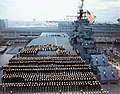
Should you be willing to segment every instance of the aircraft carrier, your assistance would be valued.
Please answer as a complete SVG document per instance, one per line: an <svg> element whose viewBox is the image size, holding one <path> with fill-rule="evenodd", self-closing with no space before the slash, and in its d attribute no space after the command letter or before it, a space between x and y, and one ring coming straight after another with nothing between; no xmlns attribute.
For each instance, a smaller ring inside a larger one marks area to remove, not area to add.
<svg viewBox="0 0 120 94"><path fill-rule="evenodd" d="M14 53L14 55L9 55L5 53L0 57L1 68L0 75L1 78L0 91L1 94L120 94L119 77L119 72L117 68L110 63L108 57L105 55L99 52L96 47L94 38L92 38L93 32L91 28L90 26L89 28L89 22L90 22L86 15L88 13L91 17L90 13L83 11L84 0L82 0L82 4L79 10L79 15L76 21L74 22L75 28L72 33L68 37L67 33L59 32L60 33L52 32L45 32L41 33L38 37L33 39L26 44L22 47L17 48L17 53Z"/></svg>

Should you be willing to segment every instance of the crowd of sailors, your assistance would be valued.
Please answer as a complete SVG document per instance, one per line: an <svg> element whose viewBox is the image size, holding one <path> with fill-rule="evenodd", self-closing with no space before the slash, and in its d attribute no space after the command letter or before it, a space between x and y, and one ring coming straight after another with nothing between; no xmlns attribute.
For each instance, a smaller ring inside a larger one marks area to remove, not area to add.
<svg viewBox="0 0 120 94"><path fill-rule="evenodd" d="M84 62L81 57L78 56L74 57L68 56L70 57L14 57L9 60L9 62L12 61L80 61L81 63L81 59L83 63Z"/></svg>
<svg viewBox="0 0 120 94"><path fill-rule="evenodd" d="M23 48L20 52L20 56L24 57L25 55L26 57L26 53L28 57L28 55L31 56L36 56L36 54L40 51L55 51L56 53L56 55L61 56L66 56L71 53L67 51L63 46L59 46L47 44L48 45L34 45Z"/></svg>
<svg viewBox="0 0 120 94"><path fill-rule="evenodd" d="M97 81L95 76L91 70L91 67L87 64L85 64L84 60L80 59L82 58L78 56L75 57L69 56L43 57L35 56L37 57L32 57L28 56L26 52L22 50L20 51L25 55L27 56L23 57L15 57L15 56L10 59L8 64L4 67L3 71L2 82L2 89L3 93L9 93L12 91L13 93L28 92L60 92L58 91L65 92L82 92L78 94L83 94L83 92L92 92L96 92L93 94L108 94L110 93L101 91L101 85L99 81ZM35 47L29 47L26 49L30 49ZM56 49L56 48L57 47L53 48ZM40 48L41 50L41 45Z"/></svg>

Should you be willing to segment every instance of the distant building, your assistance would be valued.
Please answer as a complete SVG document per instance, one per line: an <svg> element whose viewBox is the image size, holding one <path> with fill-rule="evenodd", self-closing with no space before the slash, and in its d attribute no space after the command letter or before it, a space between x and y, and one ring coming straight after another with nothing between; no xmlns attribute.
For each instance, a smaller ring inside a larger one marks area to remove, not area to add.
<svg viewBox="0 0 120 94"><path fill-rule="evenodd" d="M96 41L100 42L104 41L109 42L116 42L120 40L120 25L118 24L108 24L104 23L106 24L95 24L91 25L92 29L94 33L93 37L97 40Z"/></svg>
<svg viewBox="0 0 120 94"><path fill-rule="evenodd" d="M91 27L94 33L93 37L95 38L97 42L106 42L104 41L111 42L115 42L120 41L120 24L110 24L102 23L104 24L100 23L95 24L91 25ZM72 32L74 30L74 26L72 22L60 22L58 25L60 31L64 32L66 31L69 32L67 31Z"/></svg>
<svg viewBox="0 0 120 94"><path fill-rule="evenodd" d="M58 23L58 27L60 31L73 31L74 29L74 25L73 24L75 23L68 21L62 21Z"/></svg>
<svg viewBox="0 0 120 94"><path fill-rule="evenodd" d="M2 29L6 29L8 25L8 23L7 19L0 19L0 31Z"/></svg>

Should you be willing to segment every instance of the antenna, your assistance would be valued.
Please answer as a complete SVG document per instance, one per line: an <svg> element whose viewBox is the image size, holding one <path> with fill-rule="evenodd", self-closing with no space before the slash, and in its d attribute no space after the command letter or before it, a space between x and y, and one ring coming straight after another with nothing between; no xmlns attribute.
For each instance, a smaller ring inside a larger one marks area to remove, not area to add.
<svg viewBox="0 0 120 94"><path fill-rule="evenodd" d="M82 3L81 8L82 10L84 5L84 0L81 0Z"/></svg>

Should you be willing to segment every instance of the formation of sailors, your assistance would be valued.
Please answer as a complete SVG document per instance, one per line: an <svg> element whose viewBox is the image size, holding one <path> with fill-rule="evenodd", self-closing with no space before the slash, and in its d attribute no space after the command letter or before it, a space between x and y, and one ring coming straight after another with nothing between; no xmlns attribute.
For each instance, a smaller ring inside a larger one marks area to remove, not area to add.
<svg viewBox="0 0 120 94"><path fill-rule="evenodd" d="M70 62L72 61L65 63L67 62L62 61L64 62L59 62L58 60L56 64L56 62L52 63L54 62L49 62L45 61L47 62L44 61L40 63L36 62L29 61L31 62L26 61L22 61L18 62L20 61L15 62L14 60L14 62L10 61L8 64L8 66L5 66L3 70L3 74L4 72L9 73L11 72L12 73L21 72L21 71L29 73L30 72L40 72L38 73L42 72L47 71L45 72L49 71L56 72L60 73L58 72L63 71L78 72L76 71L80 72L78 71L85 72L89 72L91 71L91 67L89 67L89 65L81 63L77 61L75 62L77 63Z"/></svg>
<svg viewBox="0 0 120 94"><path fill-rule="evenodd" d="M20 51L20 56L22 56L22 57L26 55L24 54L28 54L29 56L33 56L39 52L37 51L56 51L57 55L64 56L68 55L67 54L67 50L62 46L48 45L36 45L34 46L33 44L32 46L24 48Z"/></svg>
<svg viewBox="0 0 120 94"><path fill-rule="evenodd" d="M76 56L78 57L17 57L19 58L14 57L9 60L9 62L12 61L82 61L83 62L81 58L82 57Z"/></svg>
<svg viewBox="0 0 120 94"><path fill-rule="evenodd" d="M85 68L81 69L83 68L78 69L70 68L72 69L68 68L70 69L66 68L60 69L61 68L57 69L58 68L54 69L50 69L49 68L45 69L7 69L3 70L3 73L13 73L22 72L20 71L28 73L33 72L33 73L40 72L48 72L46 71L52 72L56 72L65 71L69 71L73 70L74 71L79 71L84 72L91 71L87 68Z"/></svg>
<svg viewBox="0 0 120 94"><path fill-rule="evenodd" d="M5 76L2 77L2 83L6 83L8 85L3 87L5 91L7 86L7 90L14 90L14 88L18 87L18 89L25 91L22 89L30 90L31 87L33 89L31 90L36 90L37 92L37 90L40 92L48 90L50 93L50 91L53 92L57 92L57 90L68 91L68 87L69 89L69 91L80 91L82 89L84 91L86 91L88 89L90 91L96 91L100 90L100 84L99 82L94 79L96 79L92 72L82 72L74 71L70 70L72 71L69 71L65 72L67 71L61 72L60 70L60 73L55 71L54 72L53 74L50 73L48 71L44 70L45 71L48 73L43 73L41 72L42 73L36 72L34 73L29 71L27 72L22 71L24 70L18 69L20 71L15 72L4 72L6 73ZM12 85L10 84L15 82L21 83L25 83L22 85L18 85L16 84L17 85L12 84ZM12 70L10 68L10 70L8 69L10 71ZM40 89L41 91L39 91ZM49 76L48 74L49 73Z"/></svg>
<svg viewBox="0 0 120 94"><path fill-rule="evenodd" d="M77 70L75 69L79 70L84 69L82 70L86 69L90 70L92 68L88 67L91 65L84 64L86 65L81 64L71 65L68 63L64 65L62 64L64 63L59 63L51 64L53 63L49 64L45 63L47 62L40 63L36 63L36 61L34 65L33 63L35 62L30 63L32 62L26 62L24 63L19 62L15 63L11 63L4 67L4 71L5 70L15 69L13 70L18 69L38 69L43 70L43 68L46 70L54 70L52 69L56 70L60 69L59 70L61 69L66 70ZM44 63L46 65L41 65ZM28 64L29 63L31 64ZM18 65L20 66L17 66Z"/></svg>
<svg viewBox="0 0 120 94"><path fill-rule="evenodd" d="M82 90L83 92L88 91L86 92L92 91L90 92L95 91L95 92L100 91L101 87L101 83L100 85L99 81L96 81L96 77L94 75L91 71L91 69L88 64L85 64L85 62L79 56L73 57L64 56L60 57L59 56L53 57L29 57L29 56L26 51L33 51L33 53L39 50L48 50L65 51L65 49L61 46L41 45L37 46L39 45L35 46L27 47L24 49L19 52L23 54L27 57L14 57L10 59L8 65L4 67L3 71L2 84L2 91L6 93L10 93L10 91L15 92L58 92L61 90L61 92L78 92ZM109 94L107 93L98 93L101 94ZM55 50L58 49L60 50Z"/></svg>
<svg viewBox="0 0 120 94"><path fill-rule="evenodd" d="M24 82L36 82L40 81L38 82L49 81L60 81L58 82L67 81L93 81L94 82L96 78L95 77L92 73L88 72L85 73L79 72L79 74L75 73L77 74L70 74L72 75L64 74L59 74L55 75L47 74L41 74L43 73L39 74L35 74L37 73L31 74L26 74L28 73L24 74L19 72L20 73L9 74L3 75L2 80L3 83L11 83L16 82L16 81L21 83Z"/></svg>
<svg viewBox="0 0 120 94"><path fill-rule="evenodd" d="M9 91L17 92L17 91L21 92L20 90L22 90L22 92L27 91L30 92L31 92L31 88L33 91L42 92L59 92L60 89L62 92L67 92L67 91L71 92L83 90L84 91L100 91L100 85L97 84L100 82L90 82L89 80L89 83L84 81L78 81L80 82L76 81L62 82L53 81L55 82L49 82L45 81L47 82L34 82L18 83L3 83L2 86L2 90L5 92L11 92Z"/></svg>
<svg viewBox="0 0 120 94"><path fill-rule="evenodd" d="M45 57L33 57L35 58L30 57L28 58L14 58L10 59L8 64L9 66L20 65L17 67L24 65L25 67L29 65L34 65L32 66L38 65L36 66L42 65L46 65L47 64L51 65L52 64L57 65L58 64L62 66L60 67L64 66L63 67L65 66L68 67L66 66L71 67L76 66L80 67L84 66L83 67L87 66L85 67L89 66L85 64L83 60L80 59L82 58L76 57L77 58L73 57L65 57L67 58L63 57L58 57L60 58L56 57L52 58L54 57L50 58L50 57L43 58Z"/></svg>

